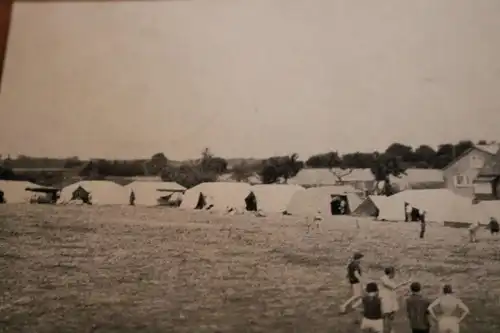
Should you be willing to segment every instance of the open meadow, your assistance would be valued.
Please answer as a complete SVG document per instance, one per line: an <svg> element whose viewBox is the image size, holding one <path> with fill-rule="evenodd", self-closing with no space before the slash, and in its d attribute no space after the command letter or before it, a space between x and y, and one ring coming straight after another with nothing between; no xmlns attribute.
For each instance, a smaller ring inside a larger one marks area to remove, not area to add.
<svg viewBox="0 0 500 333"><path fill-rule="evenodd" d="M358 229L353 217L330 218L323 222L323 232L312 232L309 236L303 219L289 216L259 218L245 215L229 216L162 208L19 205L2 205L0 209L0 332L97 332L233 332L331 332L350 333L357 332L353 313L342 317L338 313L339 306L349 295L350 290L345 278L345 266L353 251L363 251L365 274L377 280L384 265L393 264L399 270L396 279L401 281L410 278L424 283L424 292L432 298L438 295L444 282L451 282L473 314L465 320L462 332L489 333L500 331L500 238L496 239L484 231L480 231L478 244L467 244L467 230L428 225L426 240L418 239L418 223L385 223L360 220ZM396 319L397 332L409 332L403 307Z"/></svg>

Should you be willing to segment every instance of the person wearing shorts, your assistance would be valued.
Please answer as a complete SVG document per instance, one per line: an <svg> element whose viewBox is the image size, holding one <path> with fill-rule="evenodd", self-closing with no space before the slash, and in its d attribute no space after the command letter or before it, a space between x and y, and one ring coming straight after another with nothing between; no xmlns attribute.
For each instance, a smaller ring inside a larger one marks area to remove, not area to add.
<svg viewBox="0 0 500 333"><path fill-rule="evenodd" d="M366 285L365 294L361 298L362 305L363 309L363 317L361 321L361 328L360 326L362 332L379 333L383 333L384 328L384 324L382 314L382 301L379 296L378 291L378 287L376 283L372 282Z"/></svg>
<svg viewBox="0 0 500 333"><path fill-rule="evenodd" d="M401 287L405 285L410 283L410 281L406 281L402 283L398 284L394 281L395 273L394 267L390 266L384 269L384 275L380 279L380 290L379 294L382 302L382 310L384 322L384 333L391 333L393 329L393 322L395 317L395 313L399 310L398 297L396 291Z"/></svg>
<svg viewBox="0 0 500 333"><path fill-rule="evenodd" d="M363 254L359 253L355 253L352 259L349 263L347 267L347 278L351 287L352 295L345 303L341 305L340 310L341 315L347 313L347 307L357 308L361 303L361 297L363 293L362 289L361 278L361 259L363 258Z"/></svg>
<svg viewBox="0 0 500 333"><path fill-rule="evenodd" d="M463 320L470 312L468 308L458 297L454 296L451 285L445 285L443 288L443 295L430 304L429 308L428 308L430 316L438 322L438 333L460 333L460 324ZM439 307L441 311L441 315L437 317L434 311L436 307ZM460 309L462 313L460 317L456 316L454 312L458 309Z"/></svg>

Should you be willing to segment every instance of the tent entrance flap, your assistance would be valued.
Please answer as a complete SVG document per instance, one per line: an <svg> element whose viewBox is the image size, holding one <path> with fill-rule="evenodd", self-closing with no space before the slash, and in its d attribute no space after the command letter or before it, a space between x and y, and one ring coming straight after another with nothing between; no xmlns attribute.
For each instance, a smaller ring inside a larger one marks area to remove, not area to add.
<svg viewBox="0 0 500 333"><path fill-rule="evenodd" d="M86 191L83 187L79 186L72 194L72 196L71 201L76 200L80 200L86 204L91 204L91 197L90 192Z"/></svg>
<svg viewBox="0 0 500 333"><path fill-rule="evenodd" d="M201 192L200 191L198 198L197 205L196 203L195 209L199 209L197 210L203 209L206 205L207 204L206 201L204 194Z"/></svg>
<svg viewBox="0 0 500 333"><path fill-rule="evenodd" d="M350 214L349 204L348 203L347 196L345 195L331 195L330 206L331 215L345 215Z"/></svg>
<svg viewBox="0 0 500 333"><path fill-rule="evenodd" d="M246 210L249 211L257 211L258 209L257 200L255 195L254 192L250 192L250 193L245 199Z"/></svg>

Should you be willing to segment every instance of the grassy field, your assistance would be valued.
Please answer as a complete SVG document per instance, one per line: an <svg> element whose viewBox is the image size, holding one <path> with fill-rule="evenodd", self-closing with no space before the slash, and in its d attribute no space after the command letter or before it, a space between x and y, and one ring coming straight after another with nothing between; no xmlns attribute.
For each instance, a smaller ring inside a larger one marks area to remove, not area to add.
<svg viewBox="0 0 500 333"><path fill-rule="evenodd" d="M236 333L253 332L356 332L353 315L338 316L338 307L349 295L349 287L345 281L345 265L352 252L358 250L365 253L364 267L367 275L377 280L384 265L392 264L397 267L400 280L411 278L424 284L426 294L432 298L438 295L443 283L450 282L472 311L472 315L465 321L462 332L489 333L500 332L500 239L495 239L483 230L478 244L466 244L467 230L429 226L425 241L418 239L418 224L378 223L361 219L358 230L352 218L333 218L324 222L323 231L307 234L304 222L296 217L259 218L250 216L219 216L205 212L189 213L181 210L152 208L60 207L28 205L2 205L0 209L0 267L1 271L0 332L232 332ZM396 332L409 332L403 309L396 317Z"/></svg>

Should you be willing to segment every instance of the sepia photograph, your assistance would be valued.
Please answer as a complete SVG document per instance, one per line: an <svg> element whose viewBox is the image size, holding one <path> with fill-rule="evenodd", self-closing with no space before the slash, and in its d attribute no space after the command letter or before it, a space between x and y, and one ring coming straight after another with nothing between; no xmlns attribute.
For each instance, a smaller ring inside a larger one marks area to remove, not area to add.
<svg viewBox="0 0 500 333"><path fill-rule="evenodd" d="M500 333L500 0L0 0L0 333Z"/></svg>

